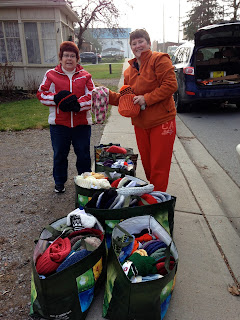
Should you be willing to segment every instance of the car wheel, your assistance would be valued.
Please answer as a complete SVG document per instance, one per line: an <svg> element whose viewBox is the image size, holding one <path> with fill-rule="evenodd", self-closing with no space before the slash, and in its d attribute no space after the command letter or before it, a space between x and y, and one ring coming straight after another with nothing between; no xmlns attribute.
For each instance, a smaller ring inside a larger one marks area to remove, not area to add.
<svg viewBox="0 0 240 320"><path fill-rule="evenodd" d="M175 92L174 96L175 106L177 110L178 114L179 113L189 112L190 110L190 106L187 104L183 103L181 99L178 91L176 92Z"/></svg>
<svg viewBox="0 0 240 320"><path fill-rule="evenodd" d="M94 57L92 60L92 64L96 64L96 59Z"/></svg>

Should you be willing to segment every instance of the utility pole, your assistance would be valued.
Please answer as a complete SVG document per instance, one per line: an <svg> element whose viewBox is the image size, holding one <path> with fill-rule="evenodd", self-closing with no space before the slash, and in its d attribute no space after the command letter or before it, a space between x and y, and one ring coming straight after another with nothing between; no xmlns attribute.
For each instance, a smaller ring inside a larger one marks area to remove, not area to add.
<svg viewBox="0 0 240 320"><path fill-rule="evenodd" d="M164 18L164 0L163 1L163 15L162 19L163 21L163 50L161 51L165 52L165 28L164 23L165 25Z"/></svg>
<svg viewBox="0 0 240 320"><path fill-rule="evenodd" d="M179 1L179 10L178 25L178 46L180 43L180 0Z"/></svg>

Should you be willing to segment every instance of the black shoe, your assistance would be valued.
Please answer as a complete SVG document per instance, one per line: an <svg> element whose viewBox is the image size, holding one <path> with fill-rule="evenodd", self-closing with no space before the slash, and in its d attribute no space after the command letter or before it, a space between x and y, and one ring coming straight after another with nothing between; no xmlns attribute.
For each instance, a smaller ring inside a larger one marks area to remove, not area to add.
<svg viewBox="0 0 240 320"><path fill-rule="evenodd" d="M65 188L64 185L55 185L55 192L58 193L64 193L65 192Z"/></svg>

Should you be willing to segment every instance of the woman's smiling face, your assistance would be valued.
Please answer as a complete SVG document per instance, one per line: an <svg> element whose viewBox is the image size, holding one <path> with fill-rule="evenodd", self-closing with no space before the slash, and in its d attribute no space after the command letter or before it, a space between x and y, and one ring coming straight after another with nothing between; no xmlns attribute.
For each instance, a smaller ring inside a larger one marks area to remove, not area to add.
<svg viewBox="0 0 240 320"><path fill-rule="evenodd" d="M64 51L63 54L62 59L60 59L60 63L61 63L63 68L68 71L72 71L76 68L77 64L78 60L77 62L76 54L74 52L68 51Z"/></svg>
<svg viewBox="0 0 240 320"><path fill-rule="evenodd" d="M142 37L140 38L133 39L130 45L131 47L131 49L136 58L139 59L141 55L141 53L150 49L151 45L151 43L148 43L146 39Z"/></svg>

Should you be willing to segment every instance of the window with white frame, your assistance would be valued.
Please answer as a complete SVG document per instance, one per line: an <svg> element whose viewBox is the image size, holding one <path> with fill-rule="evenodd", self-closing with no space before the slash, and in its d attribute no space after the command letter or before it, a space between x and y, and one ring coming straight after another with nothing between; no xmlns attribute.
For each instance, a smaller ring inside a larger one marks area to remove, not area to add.
<svg viewBox="0 0 240 320"><path fill-rule="evenodd" d="M55 22L38 22L40 23L32 22L24 22L24 28L26 43L27 53L28 59L28 63L33 63L38 64L45 63L54 64L58 62L57 54L56 41ZM39 38L42 44L43 52L42 62L41 60L40 47Z"/></svg>
<svg viewBox="0 0 240 320"><path fill-rule="evenodd" d="M33 22L24 22L24 30L26 42L27 54L28 59L28 63L41 64L41 59L39 42L38 31L37 27L37 23Z"/></svg>
<svg viewBox="0 0 240 320"><path fill-rule="evenodd" d="M42 38L44 55L44 62L47 63L56 63L58 62L56 44L56 37L55 26L54 22L42 22L41 25Z"/></svg>
<svg viewBox="0 0 240 320"><path fill-rule="evenodd" d="M19 29L18 22L14 21L8 21L6 22L0 21L0 62L22 62L21 44L20 43Z"/></svg>

